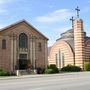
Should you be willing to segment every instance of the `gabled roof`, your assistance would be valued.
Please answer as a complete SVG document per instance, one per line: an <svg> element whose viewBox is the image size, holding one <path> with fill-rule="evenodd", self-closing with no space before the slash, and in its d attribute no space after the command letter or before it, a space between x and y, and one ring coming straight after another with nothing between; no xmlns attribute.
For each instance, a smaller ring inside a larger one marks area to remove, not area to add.
<svg viewBox="0 0 90 90"><path fill-rule="evenodd" d="M4 30L5 31L10 28L14 26L24 22L25 23L30 27L32 28L41 35L48 40L49 39L40 32L38 31L40 30L38 30L33 26L25 20L23 20L25 19L21 20L17 22L5 27L1 29L0 28L0 32L1 34Z"/></svg>

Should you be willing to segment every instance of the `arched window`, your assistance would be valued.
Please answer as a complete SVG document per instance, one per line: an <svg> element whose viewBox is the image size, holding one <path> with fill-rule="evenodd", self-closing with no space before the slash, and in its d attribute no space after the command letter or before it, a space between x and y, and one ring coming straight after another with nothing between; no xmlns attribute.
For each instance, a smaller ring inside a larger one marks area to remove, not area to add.
<svg viewBox="0 0 90 90"><path fill-rule="evenodd" d="M2 49L6 49L6 40L4 38L2 41Z"/></svg>
<svg viewBox="0 0 90 90"><path fill-rule="evenodd" d="M26 34L25 33L21 33L19 36L19 48L27 48L28 46L28 38Z"/></svg>

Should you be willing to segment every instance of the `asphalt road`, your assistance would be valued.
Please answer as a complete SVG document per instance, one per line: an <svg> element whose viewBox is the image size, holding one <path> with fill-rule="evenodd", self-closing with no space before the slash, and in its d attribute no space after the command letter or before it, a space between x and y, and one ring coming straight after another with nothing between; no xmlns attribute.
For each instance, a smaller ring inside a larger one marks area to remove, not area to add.
<svg viewBox="0 0 90 90"><path fill-rule="evenodd" d="M85 73L87 72L83 73L79 73L69 74L64 74L48 76L34 77L35 78L29 77L17 79L14 79L0 80L0 90L90 90L90 72Z"/></svg>

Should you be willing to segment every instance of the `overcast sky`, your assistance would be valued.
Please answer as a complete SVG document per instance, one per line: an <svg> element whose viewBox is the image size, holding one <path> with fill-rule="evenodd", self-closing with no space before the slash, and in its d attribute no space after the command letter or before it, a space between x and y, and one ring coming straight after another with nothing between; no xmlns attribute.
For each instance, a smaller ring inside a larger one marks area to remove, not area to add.
<svg viewBox="0 0 90 90"><path fill-rule="evenodd" d="M1 28L5 26L9 25L23 19L25 19L32 25L36 28L46 36L49 38L49 46L51 46L55 41L57 39L60 37L60 34L69 29L71 29L71 21L69 20L73 15L75 19L76 17L76 13L75 9L78 5L80 9L80 18L83 19L84 23L84 28L88 35L90 35L90 4L90 0L0 0L0 28Z"/></svg>

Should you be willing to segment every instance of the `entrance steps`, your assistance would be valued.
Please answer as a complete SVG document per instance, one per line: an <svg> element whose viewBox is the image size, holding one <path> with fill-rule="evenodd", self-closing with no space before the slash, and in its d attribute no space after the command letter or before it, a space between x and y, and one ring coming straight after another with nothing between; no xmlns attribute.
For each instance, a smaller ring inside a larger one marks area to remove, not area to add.
<svg viewBox="0 0 90 90"><path fill-rule="evenodd" d="M37 74L36 70L18 70L18 73L21 75L26 75L33 74Z"/></svg>

